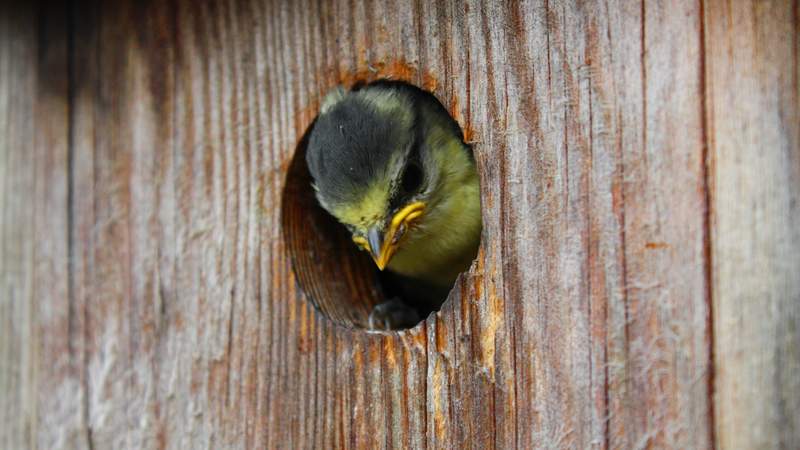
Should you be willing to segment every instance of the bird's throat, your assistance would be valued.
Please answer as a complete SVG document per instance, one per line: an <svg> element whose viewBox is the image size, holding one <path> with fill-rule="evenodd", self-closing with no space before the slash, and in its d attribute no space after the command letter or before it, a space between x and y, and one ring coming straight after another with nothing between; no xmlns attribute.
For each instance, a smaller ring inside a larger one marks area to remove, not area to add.
<svg viewBox="0 0 800 450"><path fill-rule="evenodd" d="M446 198L438 199L437 204L430 207L418 226L409 233L408 237L397 250L389 262L388 269L402 275L422 279L435 284L448 287L453 284L458 274L468 269L477 252L480 240L481 226L480 200L477 173L463 182L454 187Z"/></svg>

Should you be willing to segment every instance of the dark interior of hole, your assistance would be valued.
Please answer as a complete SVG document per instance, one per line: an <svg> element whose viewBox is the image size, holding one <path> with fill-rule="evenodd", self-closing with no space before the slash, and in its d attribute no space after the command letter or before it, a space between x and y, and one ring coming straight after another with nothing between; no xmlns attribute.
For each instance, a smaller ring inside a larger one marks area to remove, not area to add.
<svg viewBox="0 0 800 450"><path fill-rule="evenodd" d="M305 154L310 126L297 147L287 174L282 203L282 219L283 235L298 283L306 296L318 310L335 322L347 326L367 327L369 314L373 307L384 299L374 264L368 256L358 251L353 244L345 228L318 205L311 186L312 180L305 163Z"/></svg>
<svg viewBox="0 0 800 450"><path fill-rule="evenodd" d="M375 305L393 298L400 298L404 303L417 309L420 319L424 320L431 312L436 311L445 300L449 290L437 292L442 298L438 304L416 301L421 296L414 294L423 290L429 295L433 288L418 282L411 284L388 271L379 271L366 252L360 251L352 241L347 229L320 206L315 197L305 157L308 138L314 126L313 121L298 143L287 174L282 202L282 219L283 235L299 286L314 306L326 316L338 324L350 327L368 328L369 315Z"/></svg>

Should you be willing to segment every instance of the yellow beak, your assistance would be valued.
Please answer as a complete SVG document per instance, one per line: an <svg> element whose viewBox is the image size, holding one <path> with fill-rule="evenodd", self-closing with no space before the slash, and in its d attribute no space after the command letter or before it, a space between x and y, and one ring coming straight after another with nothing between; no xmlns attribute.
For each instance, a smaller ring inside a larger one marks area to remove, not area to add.
<svg viewBox="0 0 800 450"><path fill-rule="evenodd" d="M406 233L417 219L423 214L426 206L424 202L415 202L406 206L393 216L388 229L384 235L378 227L373 227L368 230L367 237L370 252L373 259L380 270L384 270L395 253L398 249L402 240Z"/></svg>

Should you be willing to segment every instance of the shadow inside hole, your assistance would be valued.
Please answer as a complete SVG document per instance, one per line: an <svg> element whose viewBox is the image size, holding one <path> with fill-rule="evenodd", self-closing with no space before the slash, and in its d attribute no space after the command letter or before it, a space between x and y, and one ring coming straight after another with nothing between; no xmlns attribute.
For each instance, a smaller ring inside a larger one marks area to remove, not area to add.
<svg viewBox="0 0 800 450"><path fill-rule="evenodd" d="M310 132L313 128L313 122L306 131L297 147L288 171L282 201L282 221L283 235L298 283L306 296L319 311L336 323L348 327L368 328L368 318L373 307L385 298L381 289L377 269L369 256L357 249L345 227L323 209L316 200L312 186L312 180L306 164L306 149Z"/></svg>

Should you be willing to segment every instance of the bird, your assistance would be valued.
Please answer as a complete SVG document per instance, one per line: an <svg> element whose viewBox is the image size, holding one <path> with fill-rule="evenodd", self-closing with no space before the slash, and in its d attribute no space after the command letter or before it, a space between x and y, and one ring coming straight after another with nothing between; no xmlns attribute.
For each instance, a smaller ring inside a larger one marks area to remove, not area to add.
<svg viewBox="0 0 800 450"><path fill-rule="evenodd" d="M392 330L412 327L420 321L420 316L439 309L460 273L468 270L478 251L482 227L479 178L475 157L458 124L434 95L408 83L392 80L379 80L346 89L339 85L325 95L309 135L306 153L306 163L312 179L312 185L318 204L346 228L358 248L369 253L378 269L384 272L401 294L375 306L369 315L368 326L375 330Z"/></svg>

